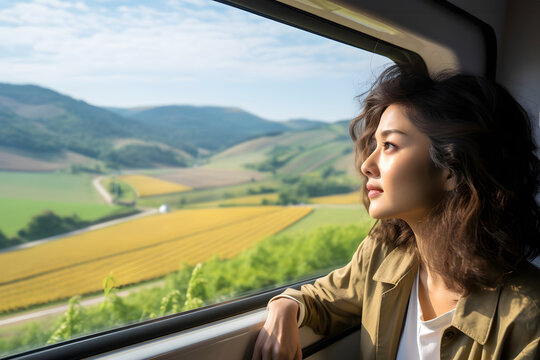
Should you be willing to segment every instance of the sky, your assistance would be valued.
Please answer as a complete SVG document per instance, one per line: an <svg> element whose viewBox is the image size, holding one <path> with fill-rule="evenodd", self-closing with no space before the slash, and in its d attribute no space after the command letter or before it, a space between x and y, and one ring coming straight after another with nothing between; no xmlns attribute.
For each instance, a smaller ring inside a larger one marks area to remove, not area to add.
<svg viewBox="0 0 540 360"><path fill-rule="evenodd" d="M35 84L98 106L132 107L166 105L207 105L237 107L267 119L279 121L297 118L330 121L349 119L359 114L360 106L355 96L364 91L389 61L383 57L349 46L209 0L159 0L149 1L105 0L68 1L58 0L0 0L0 83Z"/></svg>

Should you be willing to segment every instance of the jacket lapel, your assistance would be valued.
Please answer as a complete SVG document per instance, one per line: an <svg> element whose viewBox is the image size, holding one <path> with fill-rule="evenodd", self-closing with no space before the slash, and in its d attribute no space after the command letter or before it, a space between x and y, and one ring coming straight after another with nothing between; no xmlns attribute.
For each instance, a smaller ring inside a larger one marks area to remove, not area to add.
<svg viewBox="0 0 540 360"><path fill-rule="evenodd" d="M499 300L501 288L499 287L495 289L477 289L459 300L456 306L456 311L452 321L452 325L481 345L485 345L493 323Z"/></svg>
<svg viewBox="0 0 540 360"><path fill-rule="evenodd" d="M418 268L418 262L415 256L410 252L397 248L392 251L384 260L374 275L373 280L379 282L378 292L381 296L380 309L378 315L376 345L376 359L392 359L396 357L398 347L406 313L411 290Z"/></svg>

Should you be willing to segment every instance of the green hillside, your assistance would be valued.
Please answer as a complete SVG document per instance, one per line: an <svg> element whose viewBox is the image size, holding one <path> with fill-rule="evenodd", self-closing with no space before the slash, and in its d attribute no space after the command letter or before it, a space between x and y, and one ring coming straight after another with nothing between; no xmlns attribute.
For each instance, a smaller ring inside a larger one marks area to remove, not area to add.
<svg viewBox="0 0 540 360"><path fill-rule="evenodd" d="M244 142L230 148L212 157L207 166L211 167L239 169L245 168L285 175L299 175L305 173L325 171L323 170L330 167L355 175L350 164L353 144L348 134L348 121L339 123L329 124L312 129L291 131L273 136L266 136Z"/></svg>
<svg viewBox="0 0 540 360"><path fill-rule="evenodd" d="M163 164L173 166L186 166L187 160L176 152L153 145L136 144L118 148L112 145L120 138L150 140L160 137L151 126L132 119L127 119L112 112L86 103L44 88L32 85L20 85L0 84L0 145L8 149L24 151L31 157L42 158L46 153L52 157L71 152L84 155L90 158L100 160L114 167L122 166L126 167L135 166L152 167L156 164ZM193 148L186 146L179 149L194 152Z"/></svg>
<svg viewBox="0 0 540 360"><path fill-rule="evenodd" d="M164 106L138 110L134 110L131 114L123 112L131 117L145 124L158 128L164 142L175 144L190 143L196 146L213 151L221 150L247 139L270 133L280 133L290 129L286 126L280 123L266 120L237 108L229 108L209 106Z"/></svg>
<svg viewBox="0 0 540 360"><path fill-rule="evenodd" d="M0 84L0 148L5 152L14 153L22 151L31 158L55 158L61 157L68 153L80 154L92 159L101 161L113 167L126 167L149 168L165 166L174 167L191 165L194 159L226 148L247 140L270 134L279 134L294 128L310 128L319 126L320 122L308 120L294 120L287 124L266 120L237 108L206 106L175 106L143 107L130 109L114 108L101 108L45 88L33 85ZM0 169L10 170L9 166L0 165Z"/></svg>

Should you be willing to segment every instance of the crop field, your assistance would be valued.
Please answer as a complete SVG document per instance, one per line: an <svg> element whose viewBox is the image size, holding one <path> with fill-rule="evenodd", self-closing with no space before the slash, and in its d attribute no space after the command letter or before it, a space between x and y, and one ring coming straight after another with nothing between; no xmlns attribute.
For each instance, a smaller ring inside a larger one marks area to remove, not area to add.
<svg viewBox="0 0 540 360"><path fill-rule="evenodd" d="M232 147L213 157L210 163L205 166L209 167L235 169L242 169L247 164L261 162L267 157L268 152L272 150L275 146L285 146L296 147L301 146L306 149L313 148L325 143L333 142L337 135L341 135L345 130L337 128L325 128L296 132L288 132L277 136L269 137L263 137L245 142Z"/></svg>
<svg viewBox="0 0 540 360"><path fill-rule="evenodd" d="M152 177L197 189L222 186L227 186L255 181L263 179L264 174L256 171L221 169L201 167L194 168L181 169L171 172L153 175Z"/></svg>
<svg viewBox="0 0 540 360"><path fill-rule="evenodd" d="M309 202L316 204L341 204L345 205L348 204L352 205L357 204L361 204L360 191L350 193L318 197L311 198Z"/></svg>
<svg viewBox="0 0 540 360"><path fill-rule="evenodd" d="M193 206L199 208L226 206L231 206L254 205L261 205L264 200L274 203L278 200L278 193L268 193L266 194L260 194L247 196L221 200L217 201L200 203Z"/></svg>
<svg viewBox="0 0 540 360"><path fill-rule="evenodd" d="M118 180L122 181L127 183L133 187L137 193L139 197L142 197L158 195L187 191L191 190L190 187L162 180L147 176L141 175L125 175L117 177Z"/></svg>
<svg viewBox="0 0 540 360"><path fill-rule="evenodd" d="M279 182L275 180L265 180L258 182L252 182L224 187L197 189L187 192L160 195L146 198L138 199L137 203L140 205L150 207L159 207L161 204L166 203L170 205L178 204L187 205L205 202L218 202L230 198L235 198L248 196L250 190L255 191L259 190L262 187L277 188Z"/></svg>
<svg viewBox="0 0 540 360"><path fill-rule="evenodd" d="M374 221L368 214L363 206L349 206L345 207L328 207L314 208L311 213L301 219L297 222L280 233L286 235L293 235L296 233L308 231L309 232L314 230L321 226L331 225L340 226L352 224L359 225L372 224Z"/></svg>
<svg viewBox="0 0 540 360"><path fill-rule="evenodd" d="M331 165L339 159L345 156L344 152L350 145L346 143L336 142L330 142L303 152L289 162L279 170L280 173L289 174L298 174L310 172L318 170L323 167Z"/></svg>
<svg viewBox="0 0 540 360"><path fill-rule="evenodd" d="M216 209L182 210L166 214L155 215L76 235L22 250L0 253L0 312L6 311L65 298L75 295L101 291L103 279L112 273L120 286L159 277L179 269L182 263L195 264L216 256L223 258L231 258L265 237L280 231L307 215L312 209L305 207L286 207L267 206L263 207L244 207Z"/></svg>

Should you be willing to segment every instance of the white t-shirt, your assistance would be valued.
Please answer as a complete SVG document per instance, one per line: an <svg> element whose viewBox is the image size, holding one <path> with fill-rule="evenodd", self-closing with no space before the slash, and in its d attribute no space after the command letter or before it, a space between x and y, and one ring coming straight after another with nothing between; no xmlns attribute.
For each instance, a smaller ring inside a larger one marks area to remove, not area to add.
<svg viewBox="0 0 540 360"><path fill-rule="evenodd" d="M440 346L441 336L445 329L450 325L455 309L450 310L450 311L431 320L425 321L421 320L422 313L418 296L418 284L419 278L417 273L411 292L403 332L400 341L396 359L399 360L411 360L418 359L425 360L440 359Z"/></svg>

